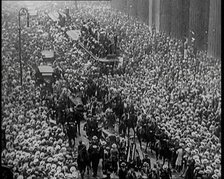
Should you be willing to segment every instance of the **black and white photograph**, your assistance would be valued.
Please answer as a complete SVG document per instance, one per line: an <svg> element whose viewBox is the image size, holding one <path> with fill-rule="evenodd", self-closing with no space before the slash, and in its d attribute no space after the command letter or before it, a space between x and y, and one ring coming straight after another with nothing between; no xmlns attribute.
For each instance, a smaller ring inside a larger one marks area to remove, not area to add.
<svg viewBox="0 0 224 179"><path fill-rule="evenodd" d="M51 1L23 1L1 0L1 7L2 14L1 45L1 179L221 179L221 127L221 0L97 0L93 1L83 0Z"/></svg>

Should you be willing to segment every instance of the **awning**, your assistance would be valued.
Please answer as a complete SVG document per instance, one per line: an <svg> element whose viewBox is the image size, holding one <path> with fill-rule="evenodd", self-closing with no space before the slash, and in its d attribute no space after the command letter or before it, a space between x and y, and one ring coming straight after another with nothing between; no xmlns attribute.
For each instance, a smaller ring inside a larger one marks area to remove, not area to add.
<svg viewBox="0 0 224 179"><path fill-rule="evenodd" d="M120 62L119 61L119 59L110 59L102 58L97 59L101 62L106 63Z"/></svg>
<svg viewBox="0 0 224 179"><path fill-rule="evenodd" d="M70 100L71 100L74 105L75 103L75 106L82 105L83 105L82 99L79 97L74 97L70 95L68 96Z"/></svg>
<svg viewBox="0 0 224 179"><path fill-rule="evenodd" d="M54 51L45 50L41 52L41 53L44 59L45 58L54 58Z"/></svg>
<svg viewBox="0 0 224 179"><path fill-rule="evenodd" d="M51 12L53 13L49 13L48 15L52 20L52 21L56 22L59 21L59 14L56 12Z"/></svg>
<svg viewBox="0 0 224 179"><path fill-rule="evenodd" d="M73 40L78 40L81 34L80 30L71 30L66 32L69 37Z"/></svg>
<svg viewBox="0 0 224 179"><path fill-rule="evenodd" d="M46 76L50 76L53 72L53 68L51 66L41 65L43 66L38 66L38 68L41 74Z"/></svg>
<svg viewBox="0 0 224 179"><path fill-rule="evenodd" d="M37 16L38 14L36 10L30 10L29 13L30 16Z"/></svg>
<svg viewBox="0 0 224 179"><path fill-rule="evenodd" d="M67 17L65 13L61 12L59 12L63 17Z"/></svg>
<svg viewBox="0 0 224 179"><path fill-rule="evenodd" d="M42 76L46 76L47 78L47 76L51 77L52 75L52 73L42 73Z"/></svg>

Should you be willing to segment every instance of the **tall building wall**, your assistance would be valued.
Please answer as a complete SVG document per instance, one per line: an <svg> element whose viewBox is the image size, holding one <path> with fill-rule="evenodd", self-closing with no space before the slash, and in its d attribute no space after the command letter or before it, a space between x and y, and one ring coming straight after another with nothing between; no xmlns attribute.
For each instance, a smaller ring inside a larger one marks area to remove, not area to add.
<svg viewBox="0 0 224 179"><path fill-rule="evenodd" d="M148 18L149 14L149 6L148 8L149 4L149 0L138 0L137 3L137 12L138 10L137 15L139 20L146 24L150 24L148 22L149 16Z"/></svg>
<svg viewBox="0 0 224 179"><path fill-rule="evenodd" d="M137 5L138 1L134 0L128 0L129 2L129 6L128 7L129 11L129 15L133 17L137 18L137 11L138 13L137 8L138 6Z"/></svg>
<svg viewBox="0 0 224 179"><path fill-rule="evenodd" d="M209 22L208 39L208 56L216 58L221 59L221 0L212 0L210 4L210 7L209 12L210 10L209 17Z"/></svg>
<svg viewBox="0 0 224 179"><path fill-rule="evenodd" d="M182 24L181 22L182 28L182 35L185 39L186 38L189 36L189 18L190 4L190 0L182 0Z"/></svg>
<svg viewBox="0 0 224 179"><path fill-rule="evenodd" d="M171 1L173 0L160 0L160 31L166 33L164 34L170 35L171 27Z"/></svg>
<svg viewBox="0 0 224 179"><path fill-rule="evenodd" d="M148 24L149 15L149 11L148 6L149 8L149 0L143 0L142 5L143 13L142 17L143 15L143 22L146 24Z"/></svg>
<svg viewBox="0 0 224 179"><path fill-rule="evenodd" d="M121 6L122 10L123 13L127 13L127 1L129 0L122 0Z"/></svg>
<svg viewBox="0 0 224 179"><path fill-rule="evenodd" d="M137 16L138 20L142 21L142 16L143 12L142 5L142 0L138 0L137 3Z"/></svg>
<svg viewBox="0 0 224 179"><path fill-rule="evenodd" d="M189 22L189 38L194 37L195 41L195 47L199 50L206 50L207 44L207 38L208 26L209 4L209 0L190 0ZM191 33L193 30L193 35Z"/></svg>
<svg viewBox="0 0 224 179"><path fill-rule="evenodd" d="M160 28L160 0L153 0L152 5L152 9L153 7L152 12L152 22L154 28L155 26L156 31L159 32Z"/></svg>
<svg viewBox="0 0 224 179"><path fill-rule="evenodd" d="M153 26L152 21L152 14L153 4L153 0L149 0L148 10L149 8L148 13L148 22L149 28L151 31L152 28L152 24Z"/></svg>
<svg viewBox="0 0 224 179"><path fill-rule="evenodd" d="M114 9L116 9L122 12L126 12L127 1L129 0L111 0L111 7Z"/></svg>
<svg viewBox="0 0 224 179"><path fill-rule="evenodd" d="M195 47L199 50L208 50L208 56L221 57L221 0L112 0L114 6L121 9L126 9L126 11L130 16L137 17L139 20L148 24L150 29L155 28L157 32L163 32L172 37L179 39L184 39L185 37L190 39L194 36L195 42ZM192 36L191 32L195 33Z"/></svg>
<svg viewBox="0 0 224 179"><path fill-rule="evenodd" d="M182 23L183 15L182 16L183 10L183 1L181 0L171 0L171 30L170 34L173 38L182 39L183 29Z"/></svg>

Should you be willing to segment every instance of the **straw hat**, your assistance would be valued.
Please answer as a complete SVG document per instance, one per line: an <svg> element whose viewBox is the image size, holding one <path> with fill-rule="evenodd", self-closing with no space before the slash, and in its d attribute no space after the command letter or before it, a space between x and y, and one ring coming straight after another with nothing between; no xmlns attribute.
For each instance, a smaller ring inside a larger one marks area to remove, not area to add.
<svg viewBox="0 0 224 179"><path fill-rule="evenodd" d="M117 148L117 146L114 142L114 144L112 144L112 148L115 148L113 149Z"/></svg>
<svg viewBox="0 0 224 179"><path fill-rule="evenodd" d="M70 169L71 174L72 173L76 171L76 169L73 165Z"/></svg>

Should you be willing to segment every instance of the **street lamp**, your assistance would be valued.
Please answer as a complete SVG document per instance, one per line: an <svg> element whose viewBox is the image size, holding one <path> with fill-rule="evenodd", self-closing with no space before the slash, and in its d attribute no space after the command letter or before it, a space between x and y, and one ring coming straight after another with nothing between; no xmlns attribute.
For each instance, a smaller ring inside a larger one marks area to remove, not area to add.
<svg viewBox="0 0 224 179"><path fill-rule="evenodd" d="M18 18L19 16L19 54L20 68L20 76L21 80L20 78L21 82L21 87L22 85L22 68L21 53L21 25L20 21L21 19L21 15L22 15L26 14L27 18L27 27L29 27L29 16L28 9L24 8L21 8L19 11Z"/></svg>
<svg viewBox="0 0 224 179"><path fill-rule="evenodd" d="M127 6L129 7L128 10L128 19L130 15L129 16L130 10L132 7L132 5Z"/></svg>
<svg viewBox="0 0 224 179"><path fill-rule="evenodd" d="M78 7L77 0L75 0L75 9L78 10Z"/></svg>

